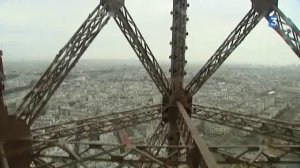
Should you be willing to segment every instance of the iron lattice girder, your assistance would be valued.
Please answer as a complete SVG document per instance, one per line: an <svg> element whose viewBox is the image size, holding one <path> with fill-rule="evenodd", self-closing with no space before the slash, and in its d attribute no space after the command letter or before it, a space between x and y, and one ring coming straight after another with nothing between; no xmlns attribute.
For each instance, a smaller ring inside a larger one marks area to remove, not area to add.
<svg viewBox="0 0 300 168"><path fill-rule="evenodd" d="M193 105L192 118L200 119L206 121L222 125L228 126L233 128L255 133L263 135L277 138L291 142L300 143L300 124L293 123L264 118L259 117L247 114L233 112L212 107L208 107L197 105Z"/></svg>
<svg viewBox="0 0 300 168"><path fill-rule="evenodd" d="M182 89L183 81L183 80L185 73L184 69L186 61L185 58L185 52L187 48L186 45L186 38L187 34L186 30L187 14L187 9L188 5L187 0L173 0L173 10L171 13L173 16L173 21L171 29L172 31L172 39L171 43L172 47L171 57L170 55L171 61L171 69L170 69L172 80L172 90L177 89Z"/></svg>
<svg viewBox="0 0 300 168"><path fill-rule="evenodd" d="M200 70L196 75L189 83L185 88L186 92L188 92L192 95L194 95L210 77L225 61L229 56L238 46L254 28L265 15L263 13L262 15L258 13L253 9L251 9L237 26L230 34L223 43L217 50Z"/></svg>
<svg viewBox="0 0 300 168"><path fill-rule="evenodd" d="M35 159L39 159L40 163L38 167L42 167L56 164L56 167L65 167L89 161L100 162L117 162L121 164L130 163L135 167L140 163L155 165L164 165L161 167L168 167L168 163L167 161L170 156L163 154L154 155L152 151L166 151L171 148L181 154L179 164L187 164L187 160L185 158L187 150L191 148L191 145L183 146L185 145L177 146L151 145L133 145L127 146L124 144L110 144L97 141L92 141L88 142L82 141L72 141L50 140L32 140L36 143L43 143L46 147L42 149L38 148L34 148ZM299 156L300 156L300 145L249 145L247 146L213 146L207 147L210 151L218 155L217 160L217 164L246 164L258 167L265 167L259 165L274 164L299 164L300 162ZM59 147L65 154L61 155L52 155L44 151ZM137 157L126 158L130 153L135 152L131 149L138 149L138 153L134 153ZM81 145L81 151L76 151L74 148L75 145ZM118 152L123 148L127 148L127 153L122 153ZM55 160L48 161L43 160L45 158L57 159ZM6 153L7 156L12 155L12 153ZM63 160L67 161L67 163L61 161Z"/></svg>
<svg viewBox="0 0 300 168"><path fill-rule="evenodd" d="M195 165L198 167L202 167L209 168L216 168L220 167L218 166L216 161L209 150L207 145L201 136L196 127L193 126L192 121L189 116L184 107L180 102L176 102L177 106L179 110L179 118L177 122L178 122L179 131L182 143L182 144L186 144L188 142L192 142L192 144L188 144L195 146L198 151L199 155L193 156L191 157L198 157L199 165Z"/></svg>
<svg viewBox="0 0 300 168"><path fill-rule="evenodd" d="M162 121L161 121L157 127L153 134L149 140L147 140L147 144L150 146L162 146L166 143L167 137L167 124ZM161 150L161 148L153 149L149 149L147 148L152 155L156 157L160 154ZM152 164L150 163L141 163L136 167L141 168L148 168L152 167ZM143 159L142 157L141 159Z"/></svg>
<svg viewBox="0 0 300 168"><path fill-rule="evenodd" d="M53 148L59 148L65 154L61 155L47 154L47 152L41 151L38 153L36 153L36 158L42 159L55 159L52 161L48 162L49 165L55 165L55 167L61 168L71 166L77 164L81 164L85 162L114 162L122 164L130 163L132 166L137 167L136 165L139 163L150 163L156 166L153 167L161 166L159 167L172 167L167 164L168 156L156 156L152 155L151 150L162 150L166 151L169 147L175 150L182 151L188 147L186 146L171 146L139 145L133 145L129 146L117 144L107 144L100 142L96 141L92 142L68 141L63 142L54 140L49 141L44 141L48 147L44 150L49 150ZM76 152L71 149L75 144L80 146L84 149L80 152ZM123 153L118 152L123 148L127 148L127 152ZM181 164L185 164L185 160L180 160L179 163ZM44 160L43 164L48 163ZM88 147L93 145L93 148ZM66 163L62 162L63 159ZM40 165L36 165L37 167Z"/></svg>
<svg viewBox="0 0 300 168"><path fill-rule="evenodd" d="M300 164L300 146L298 145L250 145L246 146L213 146L208 149L219 156L218 163L223 164L244 164L262 168L266 167L266 165L281 164Z"/></svg>
<svg viewBox="0 0 300 168"><path fill-rule="evenodd" d="M105 162L132 163L136 168L138 163L147 163L153 165L159 165L163 167L169 167L167 161L170 156L164 155L153 155L152 151L164 150L165 151L170 148L176 150L184 156L187 149L190 149L190 146L178 146L146 145L135 145L129 146L118 144L109 144L96 141L92 142L69 141L63 142L50 140L43 142L48 144L48 149L59 147L68 154L63 156L44 154L40 151L36 156L36 158L48 158L64 160L70 160L70 162L61 166L64 167L88 161ZM257 167L265 167L262 165L281 164L299 164L300 162L299 156L300 156L300 145L249 145L247 146L212 146L208 147L210 151L218 155L217 163L222 164L245 164ZM82 145L87 148L80 153L75 153L72 149L73 144ZM139 157L125 158L136 149L139 152L134 154ZM185 157L180 157L179 164L186 164ZM127 153L119 153L120 148L127 148ZM54 164L58 162L49 162L49 164ZM99 152L90 152L93 150ZM93 146L93 148L89 148L89 146Z"/></svg>
<svg viewBox="0 0 300 168"><path fill-rule="evenodd" d="M33 121L37 118L40 112L49 100L53 94L60 85L67 75L75 65L97 35L108 21L110 17L106 12L104 8L99 4L88 17L85 21L77 31L67 43L59 52L56 56L54 60L46 71L36 84L32 90L25 96L22 102L18 107L15 114L17 119L25 120L28 125L32 125Z"/></svg>
<svg viewBox="0 0 300 168"><path fill-rule="evenodd" d="M161 166L162 167L169 167L167 160L171 157L163 154L155 155L150 151L166 151L171 148L181 154L179 164L187 165L187 161L184 156L186 155L186 151L192 147L183 145L179 146L148 145L133 145L127 146L123 144L110 144L97 141L83 142L85 141L69 141L47 140L37 142L44 143L47 147L40 151L35 150L35 159L41 160L40 161L37 167L45 167L51 165L62 168L86 162L114 162L122 164L132 164L131 166L136 167L140 163L154 165L153 167ZM247 146L213 146L207 147L210 151L219 156L217 159L217 164L245 164L257 167L265 167L262 165L281 164L299 164L300 162L299 156L300 156L300 145L249 145ZM66 154L60 155L48 154L46 151L53 148L58 148ZM79 152L74 150L73 146L78 145L85 148ZM118 152L123 148L127 148L127 153L122 153ZM130 154L137 156L135 157L126 157ZM45 158L55 160L48 161L50 160L44 161Z"/></svg>
<svg viewBox="0 0 300 168"><path fill-rule="evenodd" d="M126 38L141 62L153 80L158 89L162 94L164 96L168 96L170 92L170 85L163 71L159 65L153 54L133 20L125 6L122 6L115 14L114 19Z"/></svg>
<svg viewBox="0 0 300 168"><path fill-rule="evenodd" d="M111 113L106 115L97 116L85 119L68 122L60 124L53 125L51 126L32 129L33 139L51 139L70 138L76 135L81 135L77 139L89 137L90 133L97 132L97 134L101 134L111 132L122 129L128 127L143 123L158 119L161 117L161 112L164 108L161 107L161 105L153 105L155 106L150 106L132 110L128 111L115 113Z"/></svg>
<svg viewBox="0 0 300 168"><path fill-rule="evenodd" d="M291 48L300 59L300 31L292 21L290 18L286 17L282 11L276 7L274 7L273 10L274 14L277 18L278 27L277 25L274 29L285 41Z"/></svg>

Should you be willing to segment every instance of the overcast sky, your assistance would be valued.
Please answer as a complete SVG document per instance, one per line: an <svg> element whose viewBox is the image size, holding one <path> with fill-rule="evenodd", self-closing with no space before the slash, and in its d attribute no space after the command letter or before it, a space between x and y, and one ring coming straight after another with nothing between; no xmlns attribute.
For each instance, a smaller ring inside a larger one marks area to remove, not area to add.
<svg viewBox="0 0 300 168"><path fill-rule="evenodd" d="M30 60L34 59L41 60L52 60L57 53L80 25L97 4L99 0L0 0L0 47L4 50L5 56L4 60ZM189 34L187 40L187 44L189 48L186 54L187 62L205 62L215 51L223 41L250 9L251 5L250 0L189 0L190 6L188 9L189 21L187 27ZM170 14L172 7L172 0L125 0L126 5L132 16L149 45L154 54L159 61L167 61L171 50L169 43L171 39L171 34L170 27L172 18ZM278 34L268 27L268 23L264 19L234 52L226 62L231 63L285 64L300 63L299 59L285 43ZM83 59L116 58L137 59L133 51L114 21L110 20L109 24L103 29L83 57ZM298 28L300 28L300 0L279 0L281 10L294 21Z"/></svg>

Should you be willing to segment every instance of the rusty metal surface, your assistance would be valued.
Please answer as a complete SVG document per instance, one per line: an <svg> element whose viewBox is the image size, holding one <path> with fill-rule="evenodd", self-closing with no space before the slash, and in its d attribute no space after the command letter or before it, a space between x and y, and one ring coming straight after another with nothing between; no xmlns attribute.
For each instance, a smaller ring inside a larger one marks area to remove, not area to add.
<svg viewBox="0 0 300 168"><path fill-rule="evenodd" d="M266 136L273 137L291 142L300 143L300 123L295 123L287 122L259 117L247 114L233 112L212 107L208 107L197 105L193 105L193 109L192 116L194 118L199 119L210 122L219 124L242 130L255 133Z"/></svg>
<svg viewBox="0 0 300 168"><path fill-rule="evenodd" d="M106 24L110 18L107 14L104 8L99 4L88 17L73 36L63 48L59 52L49 67L33 88L23 99L22 103L17 107L15 116L19 120L25 120L28 125L31 125L38 116L41 111L67 75L73 68L89 46L98 34Z"/></svg>

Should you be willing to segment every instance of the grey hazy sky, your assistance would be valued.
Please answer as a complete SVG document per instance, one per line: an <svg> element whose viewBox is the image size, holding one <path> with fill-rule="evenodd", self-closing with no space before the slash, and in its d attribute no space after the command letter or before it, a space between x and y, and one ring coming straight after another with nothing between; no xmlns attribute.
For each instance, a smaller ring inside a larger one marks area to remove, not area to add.
<svg viewBox="0 0 300 168"><path fill-rule="evenodd" d="M5 51L5 60L30 60L34 59L43 60L52 60L56 54L97 4L99 0L0 0L0 47ZM249 10L251 5L250 0L189 0L190 6L188 13L190 20L188 23L187 28L189 35L187 39L187 44L189 48L186 54L189 62L205 62L215 51L223 41ZM126 5L132 16L145 38L156 57L159 61L168 60L171 48L169 44L171 37L171 17L170 12L172 8L172 0L125 0ZM264 19L230 57L226 62L233 63L285 64L300 63L299 59L278 35L270 28ZM112 19L90 47L83 57L83 59L115 58L137 59L125 38ZM279 0L281 10L294 21L298 28L300 28L300 0Z"/></svg>

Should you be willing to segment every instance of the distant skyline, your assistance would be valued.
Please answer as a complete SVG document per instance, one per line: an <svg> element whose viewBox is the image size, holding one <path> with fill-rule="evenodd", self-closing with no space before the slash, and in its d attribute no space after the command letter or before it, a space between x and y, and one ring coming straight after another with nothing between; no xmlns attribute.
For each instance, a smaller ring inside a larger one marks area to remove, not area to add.
<svg viewBox="0 0 300 168"><path fill-rule="evenodd" d="M8 61L17 60L49 60L49 64L58 52L99 2L99 0L0 0L0 49L4 49L4 60ZM222 43L224 40L250 9L251 5L250 0L189 0L188 15L190 19L187 25L187 30L190 34L187 38L187 43L188 49L186 53L186 59L190 62L206 62ZM171 39L171 32L170 30L172 19L170 12L172 8L172 0L152 0L151 2L143 0L125 0L126 6L146 40L158 61L167 62L171 51L171 47L169 43ZM265 18L260 23L234 52L225 63L256 64L270 64L275 65L296 64L300 63L299 59L281 37L270 28ZM135 54L112 18L107 26L103 29L84 55L81 59L115 59L138 60ZM300 28L300 0L279 0L279 7L287 16L291 18L298 28Z"/></svg>

